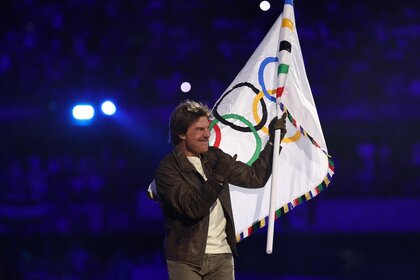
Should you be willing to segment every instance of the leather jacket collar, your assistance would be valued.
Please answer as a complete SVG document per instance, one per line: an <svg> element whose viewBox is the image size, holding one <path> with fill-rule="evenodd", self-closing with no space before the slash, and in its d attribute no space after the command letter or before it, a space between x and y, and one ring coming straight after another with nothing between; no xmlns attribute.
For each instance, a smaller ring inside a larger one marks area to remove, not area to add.
<svg viewBox="0 0 420 280"><path fill-rule="evenodd" d="M173 150L173 153L176 161L180 168L183 172L189 172L195 170L194 166L191 163L188 159L184 152L181 149L179 145L176 145ZM208 161L206 153L204 153L200 155L201 161L203 164L203 165L208 162Z"/></svg>

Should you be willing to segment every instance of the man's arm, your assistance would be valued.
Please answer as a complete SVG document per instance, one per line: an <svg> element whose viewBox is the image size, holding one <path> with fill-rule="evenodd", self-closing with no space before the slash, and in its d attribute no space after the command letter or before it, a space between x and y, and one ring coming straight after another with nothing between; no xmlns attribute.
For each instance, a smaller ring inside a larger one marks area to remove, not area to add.
<svg viewBox="0 0 420 280"><path fill-rule="evenodd" d="M286 119L287 115L285 112L280 119L275 117L270 121L269 126L270 135L269 140L266 144L265 148L260 154L258 158L250 167L245 164L241 162L236 162L235 167L234 167L230 176L230 183L240 186L244 187L253 188L259 188L264 187L270 177L272 173L273 149L273 145L280 145L280 144L286 133ZM281 130L280 141L279 143L274 143L274 136L276 130ZM280 149L281 152L281 146Z"/></svg>
<svg viewBox="0 0 420 280"><path fill-rule="evenodd" d="M232 169L228 182L235 185L242 187L251 188L260 188L264 187L271 175L272 171L273 145L267 143L265 147L261 153L256 161L255 160L251 166L239 161L236 161Z"/></svg>
<svg viewBox="0 0 420 280"><path fill-rule="evenodd" d="M174 164L161 164L158 169L155 176L157 189L161 202L180 215L188 217L192 219L199 219L209 214L209 210L216 200L223 188L223 185L219 184L214 178L210 178L205 182L203 183L198 180L193 182L186 177L182 175L181 171L176 168Z"/></svg>

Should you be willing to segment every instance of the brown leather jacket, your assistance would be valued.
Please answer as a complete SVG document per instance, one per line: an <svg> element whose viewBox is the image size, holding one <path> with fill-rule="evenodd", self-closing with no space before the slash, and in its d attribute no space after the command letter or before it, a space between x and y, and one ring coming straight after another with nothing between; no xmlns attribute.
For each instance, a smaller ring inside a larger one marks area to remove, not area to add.
<svg viewBox="0 0 420 280"><path fill-rule="evenodd" d="M155 176L157 191L160 198L165 221L164 227L165 233L164 247L166 259L201 267L205 251L209 221L209 210L218 197L223 207L227 224L226 225L227 240L234 255L237 255L234 224L228 184L220 185L213 177L213 171L218 160L231 156L214 147L209 147L209 151L201 155L201 160L207 181L199 174L178 146L175 146L173 152L167 155L160 163ZM236 160L229 179L229 183L246 188L260 188L264 186L271 175L273 145L266 145L259 157L251 166Z"/></svg>

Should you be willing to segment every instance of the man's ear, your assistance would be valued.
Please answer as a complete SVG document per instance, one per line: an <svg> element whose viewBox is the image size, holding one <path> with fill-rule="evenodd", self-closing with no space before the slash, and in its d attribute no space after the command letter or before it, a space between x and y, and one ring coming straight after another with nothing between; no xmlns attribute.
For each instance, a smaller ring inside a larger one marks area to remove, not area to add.
<svg viewBox="0 0 420 280"><path fill-rule="evenodd" d="M183 140L187 139L186 138L185 134L181 134L177 136L179 137L179 138Z"/></svg>

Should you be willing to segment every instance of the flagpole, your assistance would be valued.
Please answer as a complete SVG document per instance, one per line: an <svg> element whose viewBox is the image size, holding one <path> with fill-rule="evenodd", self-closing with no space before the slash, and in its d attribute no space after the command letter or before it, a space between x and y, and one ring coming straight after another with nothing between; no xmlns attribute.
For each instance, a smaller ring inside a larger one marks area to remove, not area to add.
<svg viewBox="0 0 420 280"><path fill-rule="evenodd" d="M279 119L283 113L280 107L281 102L280 102L286 82L290 61L291 45L289 41L290 35L294 27L294 21L290 20L290 15L294 20L293 9L293 0L285 0L284 3L280 33L279 51L278 69L276 97L276 114ZM272 175L270 197L270 202L268 220L268 226L266 250L267 254L271 254L273 250L274 228L276 206L278 179L278 168L280 153L280 130L275 130L274 144L273 154Z"/></svg>
<svg viewBox="0 0 420 280"><path fill-rule="evenodd" d="M270 195L270 202L268 222L268 228L266 248L266 253L271 254L273 250L274 229L275 213L275 209L277 194L277 184L278 172L272 172L271 188ZM280 149L280 145L278 144L280 141L280 130L275 130L274 144L273 155L273 159L272 170L274 171L278 170L278 161ZM279 109L276 110L279 111Z"/></svg>

